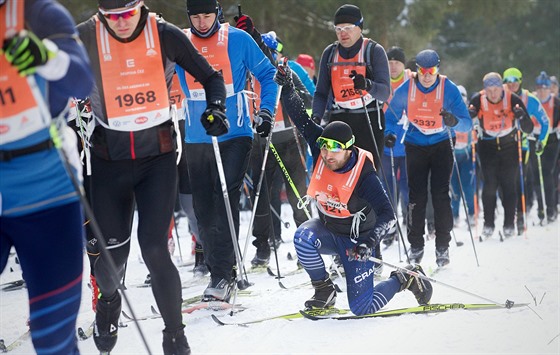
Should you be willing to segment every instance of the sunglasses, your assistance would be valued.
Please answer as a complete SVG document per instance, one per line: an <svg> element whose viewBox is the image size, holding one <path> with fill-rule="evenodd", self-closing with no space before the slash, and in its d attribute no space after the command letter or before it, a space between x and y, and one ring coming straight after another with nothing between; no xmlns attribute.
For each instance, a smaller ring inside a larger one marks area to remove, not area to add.
<svg viewBox="0 0 560 355"><path fill-rule="evenodd" d="M347 33L354 29L357 25L353 24L352 25L342 26L334 26L334 29L336 33L346 32Z"/></svg>
<svg viewBox="0 0 560 355"><path fill-rule="evenodd" d="M139 2L136 6L130 9L125 10L117 12L111 12L100 9L99 10L102 15L107 19L113 21L118 21L120 17L121 18L125 20L127 20L136 15L140 12L141 5Z"/></svg>
<svg viewBox="0 0 560 355"><path fill-rule="evenodd" d="M424 68L419 66L417 66L417 70L420 75L427 75L425 74L436 75L438 72L440 67L436 66L428 68Z"/></svg>
<svg viewBox="0 0 560 355"><path fill-rule="evenodd" d="M341 151L350 147L354 144L355 138L353 135L352 137L349 141L344 144L340 142L333 139L323 137L319 137L316 142L318 147L321 149L325 149L332 152L337 152Z"/></svg>
<svg viewBox="0 0 560 355"><path fill-rule="evenodd" d="M514 83L522 81L519 78L515 77L508 77L503 79L503 82L507 84L508 83Z"/></svg>

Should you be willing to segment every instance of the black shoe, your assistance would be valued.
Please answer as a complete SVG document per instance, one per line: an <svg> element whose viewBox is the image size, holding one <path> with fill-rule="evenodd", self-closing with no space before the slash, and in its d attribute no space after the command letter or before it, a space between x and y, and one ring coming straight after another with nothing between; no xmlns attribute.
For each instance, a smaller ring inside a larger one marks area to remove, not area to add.
<svg viewBox="0 0 560 355"><path fill-rule="evenodd" d="M449 248L447 247L444 247L440 248L436 248L435 254L436 256L436 264L440 267L446 266L446 265L450 263L449 252Z"/></svg>
<svg viewBox="0 0 560 355"><path fill-rule="evenodd" d="M399 292L407 289L411 291L414 295L420 305L426 305L430 302L433 292L433 288L430 282L415 276L412 276L400 270L396 270L391 273L391 277L395 276L401 284ZM423 270L420 265L407 265L405 268L409 270L420 274L425 275Z"/></svg>
<svg viewBox="0 0 560 355"><path fill-rule="evenodd" d="M258 239L253 242L253 245L257 247L257 253L256 251L255 256L251 262L252 267L264 267L268 266L268 263L270 259L270 247L266 240Z"/></svg>
<svg viewBox="0 0 560 355"><path fill-rule="evenodd" d="M184 332L184 325L178 330L171 332L164 330L163 333L163 342L162 344L164 355L191 355L191 350Z"/></svg>
<svg viewBox="0 0 560 355"><path fill-rule="evenodd" d="M337 297L336 290L334 284L331 279L327 277L327 279L323 280L316 281L312 281L312 284L315 290L315 293L312 298L306 301L304 305L306 309L317 308L326 308L334 306Z"/></svg>
<svg viewBox="0 0 560 355"><path fill-rule="evenodd" d="M204 255L202 247L202 245L198 243L196 243L195 248L195 264L193 268L193 272L195 277L202 277L208 274L209 272L207 265L205 264Z"/></svg>
<svg viewBox="0 0 560 355"><path fill-rule="evenodd" d="M409 255L410 263L413 264L419 264L422 260L424 254L424 250L423 247L419 248L411 247L410 250Z"/></svg>
<svg viewBox="0 0 560 355"><path fill-rule="evenodd" d="M553 213L547 215L547 219L548 223L552 223L556 221L557 217L557 212L553 212Z"/></svg>
<svg viewBox="0 0 560 355"><path fill-rule="evenodd" d="M210 282L206 288L203 293L203 300L217 300L221 301L228 302L230 297L233 286L234 283L222 278L212 276Z"/></svg>
<svg viewBox="0 0 560 355"><path fill-rule="evenodd" d="M114 295L109 299L102 296L98 301L96 310L95 325L93 335L94 341L97 348L100 352L110 352L116 344L118 332L118 322L121 311L121 296L117 290Z"/></svg>
<svg viewBox="0 0 560 355"><path fill-rule="evenodd" d="M505 237L508 238L513 236L515 230L513 226L504 226L503 230L504 234Z"/></svg>

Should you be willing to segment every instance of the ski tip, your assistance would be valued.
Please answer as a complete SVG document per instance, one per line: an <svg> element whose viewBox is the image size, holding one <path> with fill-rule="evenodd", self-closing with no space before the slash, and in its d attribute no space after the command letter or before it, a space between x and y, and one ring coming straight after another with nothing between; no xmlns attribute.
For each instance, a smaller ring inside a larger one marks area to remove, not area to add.
<svg viewBox="0 0 560 355"><path fill-rule="evenodd" d="M225 323L221 321L218 317L213 314L212 313L211 317L213 321L219 325L223 326L227 325Z"/></svg>
<svg viewBox="0 0 560 355"><path fill-rule="evenodd" d="M283 284L281 281L278 281L278 285L283 289L287 289L285 290L290 289L284 285Z"/></svg>
<svg viewBox="0 0 560 355"><path fill-rule="evenodd" d="M267 272L269 276L275 277L277 275L269 268L271 267L267 267Z"/></svg>
<svg viewBox="0 0 560 355"><path fill-rule="evenodd" d="M289 260L293 260L293 257L290 251L289 253L288 251L287 256L288 261Z"/></svg>

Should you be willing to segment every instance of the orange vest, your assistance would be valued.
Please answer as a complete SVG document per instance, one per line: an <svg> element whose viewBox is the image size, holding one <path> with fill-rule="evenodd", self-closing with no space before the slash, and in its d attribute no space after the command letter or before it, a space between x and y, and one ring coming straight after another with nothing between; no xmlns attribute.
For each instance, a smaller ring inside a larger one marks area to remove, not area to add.
<svg viewBox="0 0 560 355"><path fill-rule="evenodd" d="M255 102L255 106L258 110L260 106L261 99L260 98L261 86L259 81L253 76L253 82L254 86L253 89L254 95L250 95L253 97L249 97L249 107L251 122L254 122L253 102ZM275 126L273 127L273 131L278 131L287 128L284 119L282 105L279 101L277 111L275 117ZM248 86L248 90L252 89ZM246 84L249 86L249 83Z"/></svg>
<svg viewBox="0 0 560 355"><path fill-rule="evenodd" d="M455 131L456 136L455 149L459 150L467 148L469 139L470 132L461 132Z"/></svg>
<svg viewBox="0 0 560 355"><path fill-rule="evenodd" d="M185 32L194 46L212 67L216 71L220 72L223 76L226 88L226 98L235 95L231 65L228 52L228 44L229 24L221 24L217 34L209 38L201 38L197 36L193 36L191 30L185 30ZM196 80L192 75L185 71L185 77L189 91L189 96L188 100L199 101L206 101L204 88L201 83Z"/></svg>
<svg viewBox="0 0 560 355"><path fill-rule="evenodd" d="M0 145L17 141L48 127L50 123L49 109L38 87L33 75L25 77L20 76L17 70L6 59L4 55L0 55L0 106ZM24 29L24 1L16 0L7 0L5 4L0 7L0 43L3 43L5 39L13 36Z"/></svg>
<svg viewBox="0 0 560 355"><path fill-rule="evenodd" d="M179 120L180 119L184 119L183 104L183 100L185 97L181 88L177 74L175 73L172 78L171 88L169 91L169 99L171 105L176 105Z"/></svg>
<svg viewBox="0 0 560 355"><path fill-rule="evenodd" d="M322 159L319 159L313 172L311 181L307 190L307 195L315 199L319 210L326 215L336 218L343 218L352 217L353 213L348 210L348 203L352 195L358 181L366 159L368 159L373 162L373 158L371 153L357 147L358 153L358 158L354 167L346 173L337 173L332 171L326 167Z"/></svg>
<svg viewBox="0 0 560 355"><path fill-rule="evenodd" d="M386 111L394 93L398 87L404 83L404 82L409 80L409 79L413 78L413 72L409 69L405 69L403 75L399 78L401 79L395 80L391 79L391 90L390 95L386 102L386 104L383 109L385 113Z"/></svg>
<svg viewBox="0 0 560 355"><path fill-rule="evenodd" d="M122 43L111 36L96 16L96 33L101 74L108 124L107 128L119 131L139 131L156 126L170 119L168 90L165 77L156 18L155 14L151 13L141 34L132 42Z"/></svg>
<svg viewBox="0 0 560 355"><path fill-rule="evenodd" d="M347 109L355 109L363 107L362 100L359 93L354 90L354 85L353 81L350 77L352 70L354 70L365 77L367 64L364 55L369 39L364 38L361 49L353 58L347 59L342 58L339 54L338 47L336 48L331 69L331 84L334 96L334 100L339 107ZM370 93L365 92L364 99L366 106L374 100Z"/></svg>
<svg viewBox="0 0 560 355"><path fill-rule="evenodd" d="M441 132L445 129L440 114L443 104L446 76L440 74L440 81L435 89L428 93L424 93L419 91L415 82L410 83L409 88L407 110L407 116L412 125L419 129L423 134L430 135Z"/></svg>
<svg viewBox="0 0 560 355"><path fill-rule="evenodd" d="M480 98L481 106L479 117L485 133L493 137L502 137L507 135L513 131L514 127L513 125L514 119L513 113L510 107L511 96L511 92L507 91L506 90L501 103L492 103L488 100L484 90L483 90Z"/></svg>

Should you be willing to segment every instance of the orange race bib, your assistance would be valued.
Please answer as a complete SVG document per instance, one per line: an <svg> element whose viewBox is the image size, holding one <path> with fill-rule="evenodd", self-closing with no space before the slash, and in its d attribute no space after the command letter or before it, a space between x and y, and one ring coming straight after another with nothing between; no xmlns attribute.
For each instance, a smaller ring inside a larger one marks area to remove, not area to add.
<svg viewBox="0 0 560 355"><path fill-rule="evenodd" d="M0 145L12 142L26 137L50 125L50 117L48 109L35 80L34 76L21 77L15 68L6 60L5 55L0 55ZM0 43L24 29L24 1L8 0L5 5L0 7Z"/></svg>
<svg viewBox="0 0 560 355"><path fill-rule="evenodd" d="M481 109L483 118L482 121L482 125L485 133L493 137L502 137L513 131L513 114L509 107L509 100L511 97L511 93L506 91L501 103L494 104L489 102L485 93L481 94Z"/></svg>
<svg viewBox="0 0 560 355"><path fill-rule="evenodd" d="M113 38L102 23L96 18L97 41L103 88L108 124L107 128L120 131L139 131L159 125L169 119L169 100L162 59L160 43L155 14L150 14L142 33L132 42L122 43Z"/></svg>
<svg viewBox="0 0 560 355"><path fill-rule="evenodd" d="M419 129L423 134L430 135L441 132L444 130L442 118L439 114L443 106L444 89L446 78L444 75L440 75L440 82L435 89L428 93L424 93L418 90L416 82L411 82L409 86L407 113L408 118L412 125Z"/></svg>

